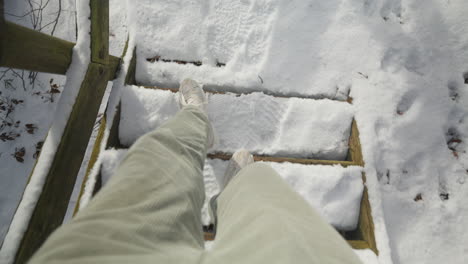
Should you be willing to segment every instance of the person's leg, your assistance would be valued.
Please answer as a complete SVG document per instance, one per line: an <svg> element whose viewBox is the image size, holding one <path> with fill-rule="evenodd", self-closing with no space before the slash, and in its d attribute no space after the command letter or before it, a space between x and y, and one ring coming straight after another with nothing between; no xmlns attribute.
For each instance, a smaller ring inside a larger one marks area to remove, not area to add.
<svg viewBox="0 0 468 264"><path fill-rule="evenodd" d="M304 263L310 264L360 263L358 258L342 237L311 208L309 204L292 189L270 166L260 163L254 163L244 168L228 183L226 187L217 198L217 232L213 247L207 257L205 263Z"/></svg>
<svg viewBox="0 0 468 264"><path fill-rule="evenodd" d="M207 136L209 132L209 122L205 113L197 107L187 106L168 122L156 130L143 136L132 146L116 172L106 185L72 221L53 233L33 258L33 263L67 262L88 263L109 262L130 263L149 260L153 263L175 260L179 262L196 262L203 252L204 244L202 232L201 209L204 199L204 189L202 171L206 153Z"/></svg>

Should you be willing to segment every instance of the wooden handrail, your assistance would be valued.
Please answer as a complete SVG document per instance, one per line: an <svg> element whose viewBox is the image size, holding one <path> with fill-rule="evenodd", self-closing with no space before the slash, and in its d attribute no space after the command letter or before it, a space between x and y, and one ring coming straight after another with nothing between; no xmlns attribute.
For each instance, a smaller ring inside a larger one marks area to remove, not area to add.
<svg viewBox="0 0 468 264"><path fill-rule="evenodd" d="M5 21L1 38L2 44L2 48L0 58L0 66L35 71L61 74L65 74L71 62L72 56L72 50L75 44L22 26L16 24L11 22Z"/></svg>
<svg viewBox="0 0 468 264"><path fill-rule="evenodd" d="M73 48L75 44L50 35L24 27L8 21L4 21L0 19L0 23L4 23L0 27L0 66L5 67L57 74L65 74L72 60L72 56ZM102 60L98 62L108 67L111 74L111 78L114 79L120 63L120 58L113 56L107 56L105 59L106 63ZM94 53L100 53L99 51Z"/></svg>

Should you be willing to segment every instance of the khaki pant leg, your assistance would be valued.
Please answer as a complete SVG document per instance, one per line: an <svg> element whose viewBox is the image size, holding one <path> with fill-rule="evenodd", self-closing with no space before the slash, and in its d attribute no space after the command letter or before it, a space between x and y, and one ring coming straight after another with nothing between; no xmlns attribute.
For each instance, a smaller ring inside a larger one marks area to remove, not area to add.
<svg viewBox="0 0 468 264"><path fill-rule="evenodd" d="M294 191L270 166L259 163L254 163L241 170L231 181L217 199L217 233L213 246L204 263L290 263L327 264L344 263L349 264L360 263L358 258L346 242L333 227L324 221L307 202Z"/></svg>
<svg viewBox="0 0 468 264"><path fill-rule="evenodd" d="M197 263L203 252L204 244L202 232L201 211L205 195L204 190L202 171L205 159L208 128L208 120L205 114L197 108L189 106L185 108L165 124L154 131L143 136L132 146L115 174L97 195L93 198L88 206L78 213L74 219L54 232L32 259L34 263Z"/></svg>

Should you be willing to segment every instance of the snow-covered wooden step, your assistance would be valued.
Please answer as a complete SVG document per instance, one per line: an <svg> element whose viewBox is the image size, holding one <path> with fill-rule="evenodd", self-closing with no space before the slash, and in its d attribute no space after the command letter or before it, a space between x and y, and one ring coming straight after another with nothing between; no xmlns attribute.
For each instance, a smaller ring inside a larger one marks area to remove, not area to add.
<svg viewBox="0 0 468 264"><path fill-rule="evenodd" d="M352 166L346 167L334 166L309 165L286 163L265 162L276 170L286 182L319 212L332 225L337 229L343 231L354 230L357 225L360 211L360 204L363 191L362 172L362 167ZM202 219L204 224L207 225L211 223L207 208L207 204L210 198L219 192L219 188L215 176L224 174L228 161L216 159L207 159L205 163L204 172L204 176L206 197L205 204L202 210ZM103 151L100 158L101 162L101 169L102 183L105 184L112 175L127 151L126 149L115 150L115 149Z"/></svg>
<svg viewBox="0 0 468 264"><path fill-rule="evenodd" d="M241 148L247 149L253 153L260 155L332 160L345 160L348 149L348 143L353 115L353 107L349 104L326 99L320 100L296 98L285 98L269 96L262 93L236 94L227 93L225 94L209 94L208 114L218 137L218 143L210 152L232 153ZM119 132L120 140L123 145L129 146L144 134L158 127L175 114L179 110L178 101L178 94L166 90L150 89L134 86L126 86L122 96L122 109Z"/></svg>

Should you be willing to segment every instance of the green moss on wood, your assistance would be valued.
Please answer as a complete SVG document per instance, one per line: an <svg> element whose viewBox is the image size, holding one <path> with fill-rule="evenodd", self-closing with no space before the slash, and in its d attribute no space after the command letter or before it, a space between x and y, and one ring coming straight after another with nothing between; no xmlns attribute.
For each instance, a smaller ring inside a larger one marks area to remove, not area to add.
<svg viewBox="0 0 468 264"><path fill-rule="evenodd" d="M82 196L85 189L86 182L87 182L92 169L94 166L99 156L101 147L101 144L104 137L106 126L106 115L104 115L99 126L99 128L90 158L88 162L87 168L80 188L80 192L78 198L74 211L73 215L74 215L78 212L80 205L80 201Z"/></svg>

